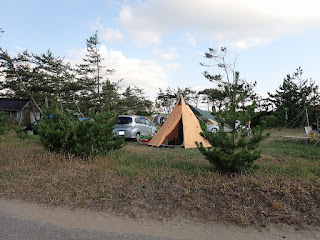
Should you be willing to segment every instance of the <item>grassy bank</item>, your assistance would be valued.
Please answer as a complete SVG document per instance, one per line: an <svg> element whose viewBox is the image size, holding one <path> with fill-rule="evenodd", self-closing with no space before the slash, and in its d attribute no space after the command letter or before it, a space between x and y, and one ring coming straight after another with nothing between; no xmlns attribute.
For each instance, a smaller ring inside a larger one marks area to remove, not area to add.
<svg viewBox="0 0 320 240"><path fill-rule="evenodd" d="M212 171L211 167L197 149L187 150L176 148L152 148L133 142L121 150L112 152L106 157L82 159L73 156L51 153L41 147L38 137L33 137L21 140L13 133L0 140L0 198L12 198L60 206L69 206L73 208L84 208L101 211L111 211L117 214L138 218L164 219L169 218L185 218L202 222L214 221L233 222L242 225L266 226L271 222L303 226L311 225L320 226L320 146L313 147L309 145L282 141L278 132L274 131L273 137L266 140L261 144L262 158L256 162L260 169L244 174L223 175Z"/></svg>

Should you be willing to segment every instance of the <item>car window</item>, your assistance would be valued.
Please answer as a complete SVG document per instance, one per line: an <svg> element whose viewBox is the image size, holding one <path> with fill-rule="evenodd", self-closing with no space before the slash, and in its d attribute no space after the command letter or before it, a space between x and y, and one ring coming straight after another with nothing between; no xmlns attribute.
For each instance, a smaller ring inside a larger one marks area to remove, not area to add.
<svg viewBox="0 0 320 240"><path fill-rule="evenodd" d="M144 123L143 119L137 117L135 120L135 122L140 124L144 124Z"/></svg>
<svg viewBox="0 0 320 240"><path fill-rule="evenodd" d="M136 123L141 124L142 124L142 119L138 118L136 118L135 121Z"/></svg>
<svg viewBox="0 0 320 240"><path fill-rule="evenodd" d="M141 121L143 120L139 118L135 118L135 122L139 124L140 124L144 123Z"/></svg>
<svg viewBox="0 0 320 240"><path fill-rule="evenodd" d="M144 124L151 125L151 124L150 120L146 119L142 117L137 117L136 119L135 117L135 122L140 124Z"/></svg>
<svg viewBox="0 0 320 240"><path fill-rule="evenodd" d="M145 119L139 119L141 124L146 124Z"/></svg>
<svg viewBox="0 0 320 240"><path fill-rule="evenodd" d="M132 118L130 117L118 117L119 124L128 124L132 123Z"/></svg>

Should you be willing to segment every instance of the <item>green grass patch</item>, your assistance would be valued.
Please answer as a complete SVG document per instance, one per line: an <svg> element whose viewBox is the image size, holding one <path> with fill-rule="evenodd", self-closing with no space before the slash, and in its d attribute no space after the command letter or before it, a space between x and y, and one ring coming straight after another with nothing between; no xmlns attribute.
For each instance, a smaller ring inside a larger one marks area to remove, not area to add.
<svg viewBox="0 0 320 240"><path fill-rule="evenodd" d="M297 158L301 158L314 161L320 161L320 145L313 146L313 144L307 143L301 143L285 141L275 140L273 141L266 141L262 143L261 143L259 148L262 152L263 154L283 159L287 159L289 157Z"/></svg>
<svg viewBox="0 0 320 240"><path fill-rule="evenodd" d="M39 145L39 147L41 143L40 141L40 137L37 135L29 135L24 133L20 133L24 136L23 138L18 135L15 131L11 130L6 135L2 136L0 136L0 147L2 143L4 145L7 147L13 147L11 148L21 147L26 147L30 146Z"/></svg>
<svg viewBox="0 0 320 240"><path fill-rule="evenodd" d="M126 174L130 176L138 174L139 171L146 171L150 170L161 169L161 171L181 171L188 175L192 174L196 174L200 172L205 172L210 171L211 167L207 161L201 156L200 152L196 149L187 150L180 148L172 149L160 148L152 148L133 143L123 149L119 150L110 152L108 156L111 160L113 164L113 169L120 169L120 174Z"/></svg>
<svg viewBox="0 0 320 240"><path fill-rule="evenodd" d="M265 156L257 162L259 167L254 173L257 174L267 174L271 176L279 175L284 176L306 177L305 178L316 176L320 176L320 162L311 161L299 158L288 157L284 159L280 159L274 158L267 156Z"/></svg>

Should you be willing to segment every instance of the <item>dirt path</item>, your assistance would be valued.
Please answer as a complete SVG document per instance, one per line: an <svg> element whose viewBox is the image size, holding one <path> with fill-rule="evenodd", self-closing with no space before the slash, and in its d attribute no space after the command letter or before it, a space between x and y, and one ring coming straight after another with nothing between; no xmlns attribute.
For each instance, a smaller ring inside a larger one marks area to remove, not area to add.
<svg viewBox="0 0 320 240"><path fill-rule="evenodd" d="M19 219L34 221L71 229L93 230L95 231L110 232L147 235L162 238L185 239L195 239L199 240L210 239L240 239L250 240L257 239L292 239L296 240L301 239L320 239L320 230L301 231L297 231L292 228L281 229L271 228L260 230L261 231L251 228L242 228L231 225L228 226L216 224L212 224L206 225L183 220L159 222L146 219L133 219L116 217L108 213L95 212L80 210L73 211L63 208L54 208L41 205L26 203L15 200L8 200L0 199L0 210L13 217Z"/></svg>

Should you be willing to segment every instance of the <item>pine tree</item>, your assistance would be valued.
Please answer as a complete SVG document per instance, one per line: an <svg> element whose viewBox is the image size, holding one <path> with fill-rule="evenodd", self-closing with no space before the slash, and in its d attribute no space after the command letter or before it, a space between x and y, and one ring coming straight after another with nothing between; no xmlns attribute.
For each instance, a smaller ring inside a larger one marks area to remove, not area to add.
<svg viewBox="0 0 320 240"><path fill-rule="evenodd" d="M198 103L199 97L196 91L192 90L189 87L185 88L179 88L179 87L176 89L168 87L168 88L164 90L160 89L158 93L157 92L156 104L157 108L161 111L159 112L164 112L169 114L173 108L177 100L180 96L183 96L186 102L195 104L196 106Z"/></svg>
<svg viewBox="0 0 320 240"><path fill-rule="evenodd" d="M37 101L34 95L30 89L30 84L32 87L34 73L30 71L31 68L29 58L30 56L26 50L23 54L20 54L15 58L12 59L7 52L0 47L0 66L1 74L3 74L6 80L0 84L0 90L5 89L7 96L14 96L15 98L17 91L22 96L29 98L32 103L38 110L42 115L42 110Z"/></svg>
<svg viewBox="0 0 320 240"><path fill-rule="evenodd" d="M247 129L243 128L241 124L247 124L255 115L254 111L256 104L255 100L256 96L253 91L255 84L251 84L241 79L239 72L234 70L235 63L231 64L226 64L226 48L221 48L220 53L216 50L211 49L206 53L205 57L215 62L217 67L225 73L225 76L219 74L211 75L207 70L204 74L206 78L213 82L218 83L220 87L224 89L225 95L225 103L221 110L216 113L216 118L220 125L220 131L217 133L210 133L206 131L206 126L202 123L202 136L209 141L212 146L211 148L205 148L198 144L199 150L209 161L215 169L225 172L242 172L254 167L254 161L260 157L260 152L256 150L260 141L267 136L262 135L263 131L262 127L256 126L252 131L252 136L248 137ZM201 65L208 66L206 63Z"/></svg>
<svg viewBox="0 0 320 240"><path fill-rule="evenodd" d="M116 82L114 83L109 80L106 80L106 81L102 83L102 86L101 97L103 105L102 104L102 109L107 112L120 113L124 113L126 109L126 107L123 103L122 99L121 98L121 94L119 93L120 89L120 82L122 81Z"/></svg>
<svg viewBox="0 0 320 240"><path fill-rule="evenodd" d="M48 110L46 114L50 114L54 116L53 118L42 119L39 124L36 125L36 129L40 137L41 142L48 150L60 153L70 153L78 156L85 157L92 155L106 155L109 151L121 148L125 143L124 138L119 138L114 135L113 128L116 122L116 115L113 113L102 111L98 113L91 111L88 116L89 120L79 121L75 121L72 115L53 108Z"/></svg>
<svg viewBox="0 0 320 240"><path fill-rule="evenodd" d="M215 113L216 112L221 110L223 105L224 105L224 101L226 97L226 95L224 89L225 88L211 88L207 89L204 89L198 93L205 96L201 98L208 103L208 111L210 111L210 110ZM209 105L212 104L212 109L209 109Z"/></svg>
<svg viewBox="0 0 320 240"><path fill-rule="evenodd" d="M81 89L75 81L75 76L72 68L69 63L65 63L63 58L55 57L53 53L49 49L46 53L38 55L33 55L34 59L33 62L36 66L36 71L38 75L39 80L44 84L46 84L47 92L45 96L49 98L49 100L59 105L62 110L65 108L71 109L75 109L73 101L73 94Z"/></svg>
<svg viewBox="0 0 320 240"><path fill-rule="evenodd" d="M27 50L23 52L18 54L16 57L12 58L5 52L1 52L0 56L1 66L1 72L5 77L5 81L3 81L1 85L1 89L6 89L7 91L5 95L10 97L27 98L27 93L24 87L20 83L18 79L17 74L18 74L28 89L32 87L33 83L32 79L34 75L33 69L31 65L31 56ZM38 99L35 95L35 99L38 100Z"/></svg>
<svg viewBox="0 0 320 240"><path fill-rule="evenodd" d="M303 70L300 66L292 75L288 74L283 80L283 82L276 91L275 94L268 93L269 97L269 101L274 105L275 109L275 115L280 119L282 123L288 123L295 119L295 120L292 126L297 127L304 124L305 120L304 115L299 119L296 118L305 108L311 105L316 105L319 100L319 96L318 87L315 82L310 79L302 79Z"/></svg>
<svg viewBox="0 0 320 240"><path fill-rule="evenodd" d="M144 115L149 115L151 111L152 103L151 101L147 99L144 95L143 89L140 88L135 86L130 86L125 89L123 94L122 95L122 102L126 107L126 112L133 114Z"/></svg>
<svg viewBox="0 0 320 240"><path fill-rule="evenodd" d="M30 94L41 107L44 107L46 103L57 105L58 102L62 109L64 104L68 108L75 108L73 103L72 94L80 89L74 79L74 75L69 63L65 63L63 59L59 57L55 57L49 49L46 53L38 55L32 54L27 51L20 53L12 59L7 53L3 52L0 55L2 73L5 77L4 81L0 83L0 89L4 89L8 90L4 93L6 97L25 98L30 98Z"/></svg>
<svg viewBox="0 0 320 240"><path fill-rule="evenodd" d="M82 64L77 65L78 82L81 87L80 99L82 108L83 111L88 113L88 109L92 108L96 110L94 111L99 111L103 105L101 97L101 93L102 83L107 80L106 77L107 74L111 74L115 71L112 69L107 69L103 66L102 61L104 60L101 53L99 49L100 42L99 41L98 32L96 31L90 38L86 40L87 48L87 52Z"/></svg>

